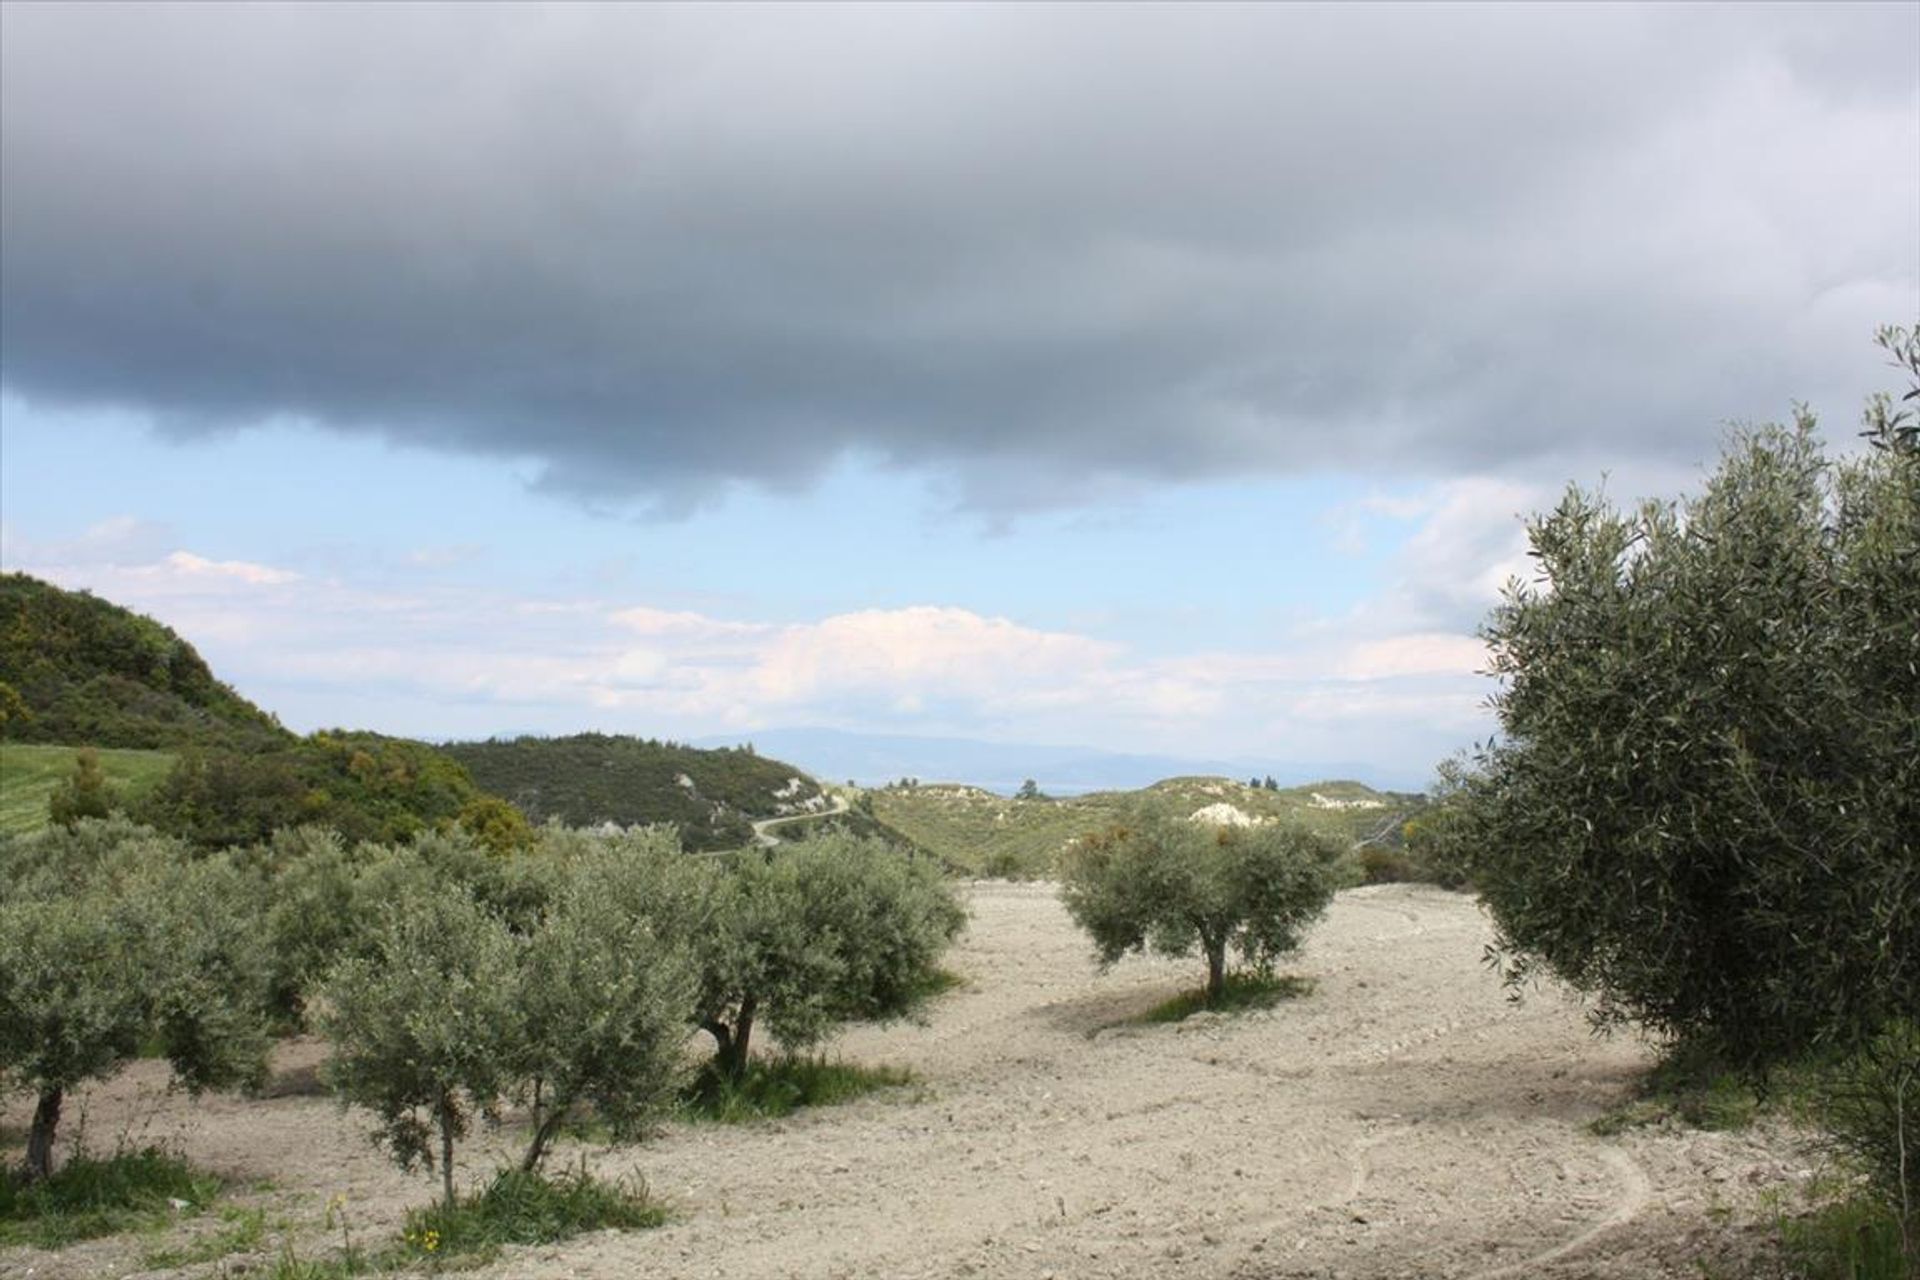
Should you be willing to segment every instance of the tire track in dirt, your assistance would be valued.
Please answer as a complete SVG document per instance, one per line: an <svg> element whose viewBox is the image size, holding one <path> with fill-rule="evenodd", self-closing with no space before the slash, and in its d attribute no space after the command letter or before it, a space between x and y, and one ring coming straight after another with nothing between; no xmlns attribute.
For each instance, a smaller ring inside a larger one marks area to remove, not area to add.
<svg viewBox="0 0 1920 1280"><path fill-rule="evenodd" d="M1560 1244L1519 1261L1476 1273L1469 1280L1509 1280L1538 1274L1540 1269L1583 1250L1608 1232L1629 1222L1643 1210L1651 1196L1651 1184L1646 1172L1629 1154L1617 1147L1605 1147L1600 1156L1614 1174L1619 1187L1619 1194L1607 1212L1588 1226Z"/></svg>

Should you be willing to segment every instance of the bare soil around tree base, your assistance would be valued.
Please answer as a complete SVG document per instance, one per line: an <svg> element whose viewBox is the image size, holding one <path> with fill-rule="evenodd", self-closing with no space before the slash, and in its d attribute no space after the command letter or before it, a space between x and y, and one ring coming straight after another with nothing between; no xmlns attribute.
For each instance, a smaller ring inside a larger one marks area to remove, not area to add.
<svg viewBox="0 0 1920 1280"><path fill-rule="evenodd" d="M1491 931L1473 899L1421 886L1379 886L1343 892L1287 971L1313 982L1312 993L1261 1012L1159 1025L1115 1025L1202 980L1199 963L1136 958L1100 974L1049 884L980 883L970 887L971 927L950 961L966 984L941 998L924 1024L860 1029L833 1046L847 1060L911 1068L922 1086L752 1127L676 1123L640 1147L560 1146L552 1161L644 1180L675 1214L666 1228L511 1250L475 1276L559 1280L564 1277L977 1277L1004 1280L1081 1277L1364 1278L1632 1278L1764 1275L1768 1222L1799 1201L1817 1163L1803 1136L1771 1123L1733 1134L1650 1128L1602 1139L1587 1126L1629 1095L1653 1052L1632 1038L1594 1038L1575 1002L1548 988L1513 1004L1481 959ZM165 1140L236 1183L235 1201L269 1208L264 1250L323 1255L341 1242L320 1224L337 1196L355 1242L377 1247L394 1233L406 1206L432 1199L433 1181L399 1173L368 1141L365 1117L340 1110L312 1084L322 1046L306 1041L282 1049L273 1095L259 1100L166 1095L160 1064L144 1063L83 1098L89 1144ZM55 1252L0 1250L0 1275L217 1275L217 1263L158 1273L141 1264L155 1246L210 1227L203 1219L160 1239L112 1238ZM462 1178L479 1178L510 1146L513 1132L467 1143ZM0 1140L16 1146L27 1114L18 1098L0 1116Z"/></svg>

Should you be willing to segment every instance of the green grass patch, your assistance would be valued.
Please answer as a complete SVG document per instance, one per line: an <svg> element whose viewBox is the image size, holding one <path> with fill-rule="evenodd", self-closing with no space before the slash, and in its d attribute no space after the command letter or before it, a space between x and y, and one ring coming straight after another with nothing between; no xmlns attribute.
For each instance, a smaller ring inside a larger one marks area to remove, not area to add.
<svg viewBox="0 0 1920 1280"><path fill-rule="evenodd" d="M262 1274L269 1280L348 1280L352 1277L383 1273L387 1269L357 1254L322 1258L301 1258L290 1244L286 1244Z"/></svg>
<svg viewBox="0 0 1920 1280"><path fill-rule="evenodd" d="M1903 1258L1900 1226L1893 1210L1861 1196L1829 1203L1807 1217L1782 1219L1779 1228L1782 1251L1794 1274L1804 1280L1908 1280L1920 1270L1909 1270L1910 1260ZM1910 1263L1920 1268L1920 1256Z"/></svg>
<svg viewBox="0 0 1920 1280"><path fill-rule="evenodd" d="M1642 1080L1634 1096L1590 1123L1589 1130L1599 1136L1613 1136L1631 1129L1657 1125L1713 1131L1741 1130L1763 1114L1775 1112L1799 1124L1818 1125L1821 1120L1821 1095L1833 1065L1816 1057L1772 1069L1764 1080L1731 1069L1710 1050L1679 1046L1670 1051Z"/></svg>
<svg viewBox="0 0 1920 1280"><path fill-rule="evenodd" d="M882 1090L902 1088L916 1083L914 1075L904 1068L864 1066L810 1055L786 1055L752 1061L741 1080L732 1080L709 1068L699 1073L683 1097L683 1110L690 1118L731 1124L778 1118L803 1108L842 1104Z"/></svg>
<svg viewBox="0 0 1920 1280"><path fill-rule="evenodd" d="M0 1175L0 1244L27 1244L54 1250L79 1240L160 1226L174 1218L202 1212L221 1191L221 1180L195 1169L177 1155L152 1147L101 1158L76 1153L47 1178L30 1184L13 1174Z"/></svg>
<svg viewBox="0 0 1920 1280"><path fill-rule="evenodd" d="M57 787L73 775L78 747L6 743L0 745L0 831L15 834L29 834L49 826L48 801ZM159 784L174 765L175 755L167 751L100 748L98 752L102 773L124 803L135 801Z"/></svg>
<svg viewBox="0 0 1920 1280"><path fill-rule="evenodd" d="M1315 989L1314 980L1291 975L1243 972L1227 974L1219 997L1209 1003L1204 987L1183 992L1143 1012L1107 1026L1148 1025L1176 1023L1201 1012L1232 1014L1273 1007L1283 1001L1305 997Z"/></svg>
<svg viewBox="0 0 1920 1280"><path fill-rule="evenodd" d="M399 1239L373 1251L356 1245L337 1204L329 1206L328 1225L341 1230L342 1248L328 1256L302 1257L289 1241L261 1273L268 1280L351 1280L355 1277L460 1269L481 1266L494 1259L504 1246L552 1243L591 1231L648 1229L662 1225L669 1215L649 1196L643 1184L595 1179L583 1167L551 1176L504 1168L482 1191L459 1198L451 1209L441 1202L409 1211Z"/></svg>
<svg viewBox="0 0 1920 1280"><path fill-rule="evenodd" d="M632 1230L654 1228L666 1222L666 1211L649 1197L644 1186L593 1179L583 1168L553 1176L504 1169L480 1193L460 1199L452 1209L442 1204L408 1212L401 1248L403 1255L415 1260L483 1263L507 1244L547 1244L587 1232L608 1229Z"/></svg>
<svg viewBox="0 0 1920 1280"><path fill-rule="evenodd" d="M150 1269L172 1269L214 1261L239 1253L254 1252L259 1248L265 1234L267 1219L265 1208L230 1206L219 1211L223 1227L180 1245L149 1250L143 1256L143 1266Z"/></svg>

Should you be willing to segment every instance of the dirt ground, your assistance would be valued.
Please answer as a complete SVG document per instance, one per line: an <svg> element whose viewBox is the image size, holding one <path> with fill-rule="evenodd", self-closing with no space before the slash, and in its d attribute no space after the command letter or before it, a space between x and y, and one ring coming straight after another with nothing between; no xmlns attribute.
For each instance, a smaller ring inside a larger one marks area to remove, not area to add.
<svg viewBox="0 0 1920 1280"><path fill-rule="evenodd" d="M1798 1137L1777 1127L1723 1134L1649 1128L1601 1139L1586 1124L1624 1096L1651 1054L1633 1039L1594 1039L1573 1002L1549 989L1512 1005L1480 957L1490 931L1473 899L1424 887L1383 886L1343 892L1290 968L1316 988L1268 1012L1142 1028L1108 1025L1199 981L1196 963L1132 959L1101 975L1048 885L985 882L971 887L972 926L951 960L968 985L942 998L925 1024L858 1030L833 1046L846 1059L911 1067L924 1086L758 1126L674 1125L643 1147L560 1149L555 1164L586 1160L597 1175L639 1174L674 1210L666 1228L511 1251L478 1277L979 1277L985 1280L1167 1276L1233 1279L1753 1276L1773 1203L1793 1204L1818 1162ZM120 1135L178 1143L192 1160L238 1181L237 1202L269 1206L268 1247L322 1254L340 1240L320 1227L330 1198L345 1196L348 1231L369 1246L391 1235L405 1206L432 1198L430 1179L399 1174L367 1140L365 1117L340 1111L313 1083L317 1044L284 1048L271 1098L186 1100L163 1092L164 1073L148 1062L86 1097L85 1126L96 1149ZM265 1254L164 1273L142 1269L147 1251L218 1227L209 1215L160 1238L100 1240L57 1253L0 1250L0 1276L242 1275ZM0 1144L19 1146L27 1112L16 1098L0 1118ZM465 1175L491 1167L485 1139L467 1145Z"/></svg>

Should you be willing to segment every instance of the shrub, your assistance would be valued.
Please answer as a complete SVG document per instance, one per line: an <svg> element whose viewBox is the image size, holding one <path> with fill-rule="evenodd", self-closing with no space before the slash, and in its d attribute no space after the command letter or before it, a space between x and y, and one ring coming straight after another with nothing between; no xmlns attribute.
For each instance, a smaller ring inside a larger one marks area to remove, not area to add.
<svg viewBox="0 0 1920 1280"><path fill-rule="evenodd" d="M1101 965L1111 965L1130 952L1150 950L1174 957L1199 951L1207 965L1206 999L1211 1006L1224 992L1229 950L1260 975L1270 974L1275 960L1296 948L1302 929L1323 913L1332 896L1341 846L1330 838L1293 825L1213 826L1154 811L1142 811L1122 825L1085 837L1063 856L1062 898L1072 918L1092 937Z"/></svg>
<svg viewBox="0 0 1920 1280"><path fill-rule="evenodd" d="M70 827L83 818L103 819L120 806L120 797L107 781L101 767L98 751L91 747L82 747L76 752L74 772L71 777L59 784L48 798L49 819L56 825Z"/></svg>

